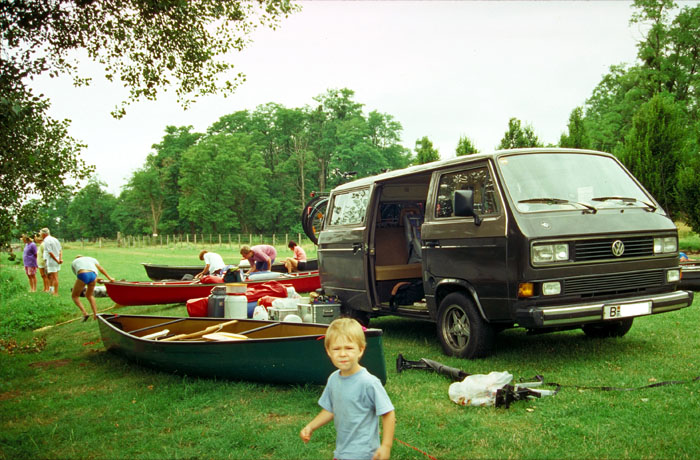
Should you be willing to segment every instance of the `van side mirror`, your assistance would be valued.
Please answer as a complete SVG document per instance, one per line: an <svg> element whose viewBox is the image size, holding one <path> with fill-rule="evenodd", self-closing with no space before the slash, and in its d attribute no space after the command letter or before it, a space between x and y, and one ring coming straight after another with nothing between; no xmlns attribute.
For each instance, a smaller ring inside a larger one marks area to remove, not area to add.
<svg viewBox="0 0 700 460"><path fill-rule="evenodd" d="M454 200L453 207L455 216L474 217L474 222L477 226L481 225L482 219L477 214L474 209L474 190L456 190L454 194Z"/></svg>

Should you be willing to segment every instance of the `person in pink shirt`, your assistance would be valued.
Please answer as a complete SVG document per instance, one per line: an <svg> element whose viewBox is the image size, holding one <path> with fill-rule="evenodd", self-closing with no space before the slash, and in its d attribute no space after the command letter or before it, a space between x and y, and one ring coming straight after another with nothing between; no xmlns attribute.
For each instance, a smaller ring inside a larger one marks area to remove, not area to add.
<svg viewBox="0 0 700 460"><path fill-rule="evenodd" d="M245 245L241 247L240 254L249 261L251 268L246 274L247 275L259 271L271 271L272 264L273 264L277 255L276 250L273 246L261 244L252 247Z"/></svg>
<svg viewBox="0 0 700 460"><path fill-rule="evenodd" d="M284 263L288 273L290 273L297 270L302 271L306 269L307 256L304 250L294 241L290 241L288 244L289 249L293 250L294 257L287 258Z"/></svg>

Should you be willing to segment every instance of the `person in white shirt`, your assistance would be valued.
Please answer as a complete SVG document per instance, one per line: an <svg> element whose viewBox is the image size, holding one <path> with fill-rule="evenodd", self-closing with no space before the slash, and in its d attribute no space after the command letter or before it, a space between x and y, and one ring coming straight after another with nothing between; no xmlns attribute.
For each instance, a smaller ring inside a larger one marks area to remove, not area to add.
<svg viewBox="0 0 700 460"><path fill-rule="evenodd" d="M226 266L222 258L219 254L204 250L199 253L199 259L205 261L205 266L203 270L195 276L195 279L198 279L205 275L209 274L214 275L220 275L223 270Z"/></svg>
<svg viewBox="0 0 700 460"><path fill-rule="evenodd" d="M49 281L49 292L52 292L54 296L58 296L58 272L60 269L63 262L62 257L62 248L59 240L51 236L48 228L42 228L41 233L44 244L44 251L45 267Z"/></svg>
<svg viewBox="0 0 700 460"><path fill-rule="evenodd" d="M82 291L86 286L86 291L85 296L89 302L93 311L95 320L97 316L97 308L94 294L94 290L97 280L98 270L106 276L112 283L114 280L99 263L95 258L78 255L74 260L71 265L72 270L77 278L73 288L71 297L74 302L79 308L83 315L83 321L87 320L89 316L82 304L80 297Z"/></svg>

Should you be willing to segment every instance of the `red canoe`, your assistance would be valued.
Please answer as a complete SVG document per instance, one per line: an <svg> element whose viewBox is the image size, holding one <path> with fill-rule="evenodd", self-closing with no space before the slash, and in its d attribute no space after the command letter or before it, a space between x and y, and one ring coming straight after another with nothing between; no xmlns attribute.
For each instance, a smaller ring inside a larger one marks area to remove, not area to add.
<svg viewBox="0 0 700 460"><path fill-rule="evenodd" d="M210 296L213 287L223 284L204 284L194 281L146 282L116 281L104 283L108 295L115 303L123 306L183 303L190 299ZM247 281L243 282L249 289L273 281L294 287L295 291L299 293L313 292L320 287L319 271L311 271L286 274L274 279Z"/></svg>

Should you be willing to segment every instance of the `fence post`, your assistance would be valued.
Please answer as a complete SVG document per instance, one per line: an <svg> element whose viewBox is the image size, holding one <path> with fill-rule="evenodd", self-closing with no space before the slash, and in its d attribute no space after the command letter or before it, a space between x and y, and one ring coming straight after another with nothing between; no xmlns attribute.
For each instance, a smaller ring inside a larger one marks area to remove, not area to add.
<svg viewBox="0 0 700 460"><path fill-rule="evenodd" d="M272 238L272 246L275 246L276 244L276 234L273 233Z"/></svg>
<svg viewBox="0 0 700 460"><path fill-rule="evenodd" d="M249 243L252 247L252 234L249 233Z"/></svg>
<svg viewBox="0 0 700 460"><path fill-rule="evenodd" d="M298 233L298 238L297 240L300 245L301 243L301 233Z"/></svg>

